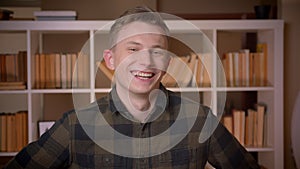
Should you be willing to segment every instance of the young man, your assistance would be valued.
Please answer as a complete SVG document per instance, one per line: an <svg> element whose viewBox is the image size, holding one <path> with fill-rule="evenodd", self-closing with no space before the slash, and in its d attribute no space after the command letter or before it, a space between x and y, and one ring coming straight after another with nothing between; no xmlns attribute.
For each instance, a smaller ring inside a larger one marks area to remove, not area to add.
<svg viewBox="0 0 300 169"><path fill-rule="evenodd" d="M184 169L188 168L195 169L204 168L207 162L217 168L259 168L258 164L252 157L210 112L207 108L167 90L160 82L168 67L170 61L170 57L167 51L169 30L159 15L146 8L138 7L129 11L116 21L111 29L111 48L104 51L104 57L107 67L115 71L114 84L110 93L88 107L77 111L73 110L64 114L63 118L61 119L37 141L30 144L22 150L7 164L6 168L92 168L135 168L139 169L146 168L152 168L156 169L171 168Z"/></svg>

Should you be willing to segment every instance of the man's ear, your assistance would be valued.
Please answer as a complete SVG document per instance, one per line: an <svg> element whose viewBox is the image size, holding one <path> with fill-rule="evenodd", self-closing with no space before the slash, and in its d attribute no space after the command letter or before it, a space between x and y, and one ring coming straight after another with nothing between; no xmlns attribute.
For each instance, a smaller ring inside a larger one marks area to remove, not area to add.
<svg viewBox="0 0 300 169"><path fill-rule="evenodd" d="M106 65L109 69L114 70L115 70L113 55L111 50L107 49L105 51L104 49L103 55Z"/></svg>

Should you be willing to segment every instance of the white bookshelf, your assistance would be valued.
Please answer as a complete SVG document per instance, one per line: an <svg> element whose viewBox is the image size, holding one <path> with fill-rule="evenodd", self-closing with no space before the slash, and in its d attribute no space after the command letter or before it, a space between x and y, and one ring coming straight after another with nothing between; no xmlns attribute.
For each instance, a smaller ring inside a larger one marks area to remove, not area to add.
<svg viewBox="0 0 300 169"><path fill-rule="evenodd" d="M28 143L37 139L37 121L43 119L43 112L45 104L44 99L45 95L72 95L72 93L82 95L83 101L86 104L95 100L98 95L108 93L110 89L109 86L99 87L95 84L95 75L94 70L97 69L95 62L98 58L99 52L103 48L95 47L97 41L101 35L93 36L97 30L104 28L103 35L103 39L107 38L106 34L111 21L0 21L0 53L17 52L21 50L27 50L27 65L28 69L27 90L18 90L0 91L0 112L14 111L20 109L24 109L28 110L28 118L29 138ZM251 32L257 32L258 36L258 42L266 42L268 45L268 79L271 85L260 87L226 87L217 85L217 58L213 56L211 68L212 73L211 82L211 87L202 87L198 88L192 87L187 87L179 90L178 88L169 88L169 90L187 92L198 92L203 93L204 98L204 104L209 104L214 113L216 113L218 100L217 96L219 92L257 92L257 100L268 104L267 128L267 145L263 147L250 147L246 149L251 152L257 152L259 163L268 168L272 168L279 169L283 168L283 139L284 135L283 130L283 40L283 20L191 20L190 22L198 28L202 30L214 46L218 49L218 37L220 33ZM76 37L85 34L88 46L89 54L90 72L89 74L90 82L88 87L80 89L34 89L33 84L34 80L33 57L36 52L43 52L45 48L48 44L43 44L44 35L49 34L70 35ZM186 34L193 33L193 29L187 26L180 21L166 21L171 31L171 32L182 37ZM11 156L15 154L14 152L0 152L0 156ZM19 99L18 103L14 100Z"/></svg>

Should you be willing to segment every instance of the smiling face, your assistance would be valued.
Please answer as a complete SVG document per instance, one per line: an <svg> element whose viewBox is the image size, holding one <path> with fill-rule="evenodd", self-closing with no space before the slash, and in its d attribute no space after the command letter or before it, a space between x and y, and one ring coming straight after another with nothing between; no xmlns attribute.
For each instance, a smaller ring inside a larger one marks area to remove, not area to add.
<svg viewBox="0 0 300 169"><path fill-rule="evenodd" d="M167 38L163 35L163 31L157 26L141 22L134 22L125 26L122 30L118 35L118 39L116 45L110 50L106 50L104 53L104 58L108 67L111 69L115 70L115 81L117 86L117 90L120 92L124 91L128 92L128 91L132 94L148 94L154 89L159 88L159 84L169 64L170 58L166 55L167 43Z"/></svg>

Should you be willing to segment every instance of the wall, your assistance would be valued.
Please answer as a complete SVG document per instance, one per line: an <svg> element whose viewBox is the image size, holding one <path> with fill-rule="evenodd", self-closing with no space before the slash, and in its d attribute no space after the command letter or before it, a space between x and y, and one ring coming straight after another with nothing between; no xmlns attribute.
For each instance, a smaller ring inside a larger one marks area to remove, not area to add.
<svg viewBox="0 0 300 169"><path fill-rule="evenodd" d="M158 10L161 11L168 13L184 14L191 13L197 13L195 14L204 13L237 13L250 12L254 12L253 7L256 3L256 1L254 0L227 0L225 4L222 0L212 0L208 1L200 0L160 0L162 1L158 1ZM217 4L223 4L221 5L215 5Z"/></svg>
<svg viewBox="0 0 300 169"><path fill-rule="evenodd" d="M42 3L42 9L47 10L76 10L78 15L78 19L84 20L107 19L114 19L118 17L124 11L129 8L140 5L146 5L154 9L156 9L156 0L100 0L84 0L86 1L78 0L43 0Z"/></svg>
<svg viewBox="0 0 300 169"><path fill-rule="evenodd" d="M204 0L145 0L128 0L124 1L118 0L88 0L84 1L76 0L42 0L42 9L47 10L76 10L78 13L78 18L83 20L94 19L114 19L120 15L124 11L129 8L139 5L146 5L158 11L163 12L175 14L197 14L220 13L254 13L254 5L259 4L259 2L264 1L264 3L268 3L274 5L276 4L276 0L227 0L225 4L223 0L212 0L208 1ZM221 5L215 5L217 4L223 4Z"/></svg>
<svg viewBox="0 0 300 169"><path fill-rule="evenodd" d="M285 67L284 72L285 81L284 86L285 86L284 90L285 92L284 97L285 103L284 101L285 109L284 107L285 117L284 122L285 128L284 126L285 138L285 145L284 149L285 153L285 168L290 169L296 168L293 161L291 151L291 133L290 135L291 127L291 121L294 104L298 93L300 90L300 80L299 76L300 68L300 59L299 55L300 51L299 45L300 31L300 22L299 18L300 14L300 0L282 0L281 7L281 15L285 22L285 32L284 51L285 56L284 62L285 60L284 67ZM297 167L300 168L300 166Z"/></svg>
<svg viewBox="0 0 300 169"><path fill-rule="evenodd" d="M23 18L21 19L30 18L34 18L33 11L39 11L40 9L40 7L5 7L3 8L9 10L14 11L13 17L16 18ZM0 8L2 8L1 6Z"/></svg>

